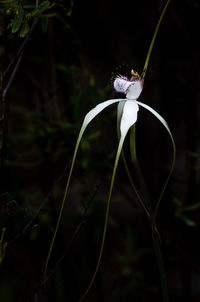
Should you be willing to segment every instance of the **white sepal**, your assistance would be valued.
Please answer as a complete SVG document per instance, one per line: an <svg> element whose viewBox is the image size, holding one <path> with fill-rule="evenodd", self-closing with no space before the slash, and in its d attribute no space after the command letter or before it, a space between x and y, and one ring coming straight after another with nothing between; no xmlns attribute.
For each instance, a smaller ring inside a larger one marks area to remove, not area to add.
<svg viewBox="0 0 200 302"><path fill-rule="evenodd" d="M154 109L147 105L138 101L136 101L138 105L142 106L143 107L152 113L164 126L168 132L172 141L173 145L174 147L175 145L174 140L171 132L167 123L163 117L154 110Z"/></svg>
<svg viewBox="0 0 200 302"><path fill-rule="evenodd" d="M118 138L119 140L121 135L120 131L120 127L121 119L123 112L123 110L126 100L122 101L121 100L118 104L117 111L117 130Z"/></svg>
<svg viewBox="0 0 200 302"><path fill-rule="evenodd" d="M136 101L134 100L127 100L124 105L123 110L122 116L121 119L120 128L121 136L126 136L127 133L129 129L137 120L137 113L139 109L139 107Z"/></svg>
<svg viewBox="0 0 200 302"><path fill-rule="evenodd" d="M111 99L113 100L108 100L99 104L87 113L84 119L83 124L85 126L87 126L96 115L97 115L104 109L110 105L114 103L119 102L124 99Z"/></svg>

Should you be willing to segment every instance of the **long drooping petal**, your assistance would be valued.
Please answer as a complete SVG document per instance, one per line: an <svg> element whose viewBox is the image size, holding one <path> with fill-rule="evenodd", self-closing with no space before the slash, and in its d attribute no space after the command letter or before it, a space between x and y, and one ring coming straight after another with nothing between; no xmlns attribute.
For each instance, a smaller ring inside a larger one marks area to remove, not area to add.
<svg viewBox="0 0 200 302"><path fill-rule="evenodd" d="M48 253L45 264L44 273L44 281L45 283L48 264L57 234L58 228L59 227L66 199L71 178L74 165L77 153L80 143L81 140L85 130L90 122L104 109L114 103L119 102L122 100L120 99L111 99L113 100L108 100L99 104L87 113L85 117L81 128L78 137L75 147L71 166L68 177L62 202L61 205L57 222L54 234Z"/></svg>
<svg viewBox="0 0 200 302"><path fill-rule="evenodd" d="M130 172L129 169L123 150L122 148L121 155L122 153L122 158L127 175L129 179L131 185L133 189L137 196L138 200L139 201L141 206L144 210L146 213L148 217L149 215L149 213L138 191L135 185ZM120 133L120 124L122 116L125 103L127 100L125 101L121 101L118 103L117 114L117 128L118 138L120 139L121 134ZM133 100L132 102L134 102Z"/></svg>
<svg viewBox="0 0 200 302"><path fill-rule="evenodd" d="M149 106L143 103L136 101L138 105L142 106L143 107L149 111L161 122L168 132L170 136L173 148L173 157L171 166L170 171L167 178L165 182L157 203L154 212L152 220L152 232L155 226L155 219L158 209L160 202L163 196L165 190L170 178L175 164L176 152L176 148L174 140L171 132L167 123L164 118L153 109Z"/></svg>
<svg viewBox="0 0 200 302"><path fill-rule="evenodd" d="M138 105L142 106L143 107L152 113L164 126L168 132L171 138L173 145L175 145L173 137L168 125L164 118L154 110L154 109L147 105L138 101L136 101Z"/></svg>
<svg viewBox="0 0 200 302"><path fill-rule="evenodd" d="M106 211L104 226L102 239L100 251L96 267L90 282L87 288L84 293L79 300L79 302L81 302L85 297L89 291L95 279L99 267L103 252L108 222L111 199L116 173L117 168L124 141L128 131L132 125L136 122L137 118L137 113L139 109L139 107L137 103L133 100L126 100L125 103L121 102L119 115L120 113L121 117L121 122L120 126L121 136L120 138L116 156L114 165L113 170L110 187L108 197ZM123 107L123 112L121 112L121 111Z"/></svg>
<svg viewBox="0 0 200 302"><path fill-rule="evenodd" d="M83 122L83 126L82 127L86 126L87 128L87 126L93 118L97 115L104 109L114 103L119 102L125 99L110 99L112 100L108 100L99 104L87 113L85 117Z"/></svg>

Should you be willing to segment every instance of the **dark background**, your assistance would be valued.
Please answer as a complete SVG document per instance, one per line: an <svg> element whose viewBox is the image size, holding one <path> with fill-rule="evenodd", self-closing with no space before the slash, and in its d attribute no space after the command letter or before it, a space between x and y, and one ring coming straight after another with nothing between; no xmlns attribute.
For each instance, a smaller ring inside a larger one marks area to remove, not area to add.
<svg viewBox="0 0 200 302"><path fill-rule="evenodd" d="M0 268L0 302L21 301L77 301L87 286L94 270L100 247L107 197L117 145L116 120L116 106L106 109L88 127L79 150L68 197L58 235L49 265L49 272L54 271L45 288L40 284L45 260L53 234L76 140L85 114L98 103L119 96L112 90L111 77L115 70L134 69L141 73L156 24L166 1L122 1L107 0L85 1L59 1L48 12L57 14L50 16L47 33L41 31L41 16L27 43L16 73L1 104L1 170L0 223L1 231L6 228L5 235L0 244L0 254L7 241L7 249ZM174 171L162 200L157 219L157 223L162 239L162 248L168 284L170 301L200 301L199 220L200 209L199 192L199 157L200 39L200 3L194 0L172 0L163 19L153 50L142 93L139 100L153 107L167 120L176 144L177 156ZM112 200L109 225L102 262L95 283L85 301L108 301L112 302L131 301L162 301L158 268L154 252L149 223L131 188L121 161L118 168ZM172 158L172 146L167 132L156 119L144 109L140 109L137 124L137 154L149 192L151 202L154 207L170 169ZM24 41L18 34L12 34L7 27L10 18L1 10L1 72L4 72ZM124 152L137 185L138 181L131 163L127 138ZM2 88L3 94L15 67L15 63L3 79ZM59 266L57 260L62 260Z"/></svg>

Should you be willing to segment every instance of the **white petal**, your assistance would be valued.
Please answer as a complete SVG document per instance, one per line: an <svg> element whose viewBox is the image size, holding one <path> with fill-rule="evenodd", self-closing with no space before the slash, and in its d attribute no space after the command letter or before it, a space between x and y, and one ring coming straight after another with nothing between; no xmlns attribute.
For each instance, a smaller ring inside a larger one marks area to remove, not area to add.
<svg viewBox="0 0 200 302"><path fill-rule="evenodd" d="M127 90L126 98L132 100L137 100L140 95L143 89L143 81L141 80L137 80L133 82L132 85L129 86Z"/></svg>
<svg viewBox="0 0 200 302"><path fill-rule="evenodd" d="M120 75L121 76L117 76L113 84L114 87L117 92L120 92L126 94L129 87L130 86L134 83L133 82L127 79L127 78Z"/></svg>
<svg viewBox="0 0 200 302"><path fill-rule="evenodd" d="M117 111L117 131L118 137L119 139L121 135L120 130L120 125L121 119L123 112L124 105L126 101L125 99L124 101L120 101L118 104Z"/></svg>
<svg viewBox="0 0 200 302"><path fill-rule="evenodd" d="M126 94L126 98L129 99L133 100L137 99L140 95L143 89L143 82L142 80L138 80L132 81L128 80L127 78L122 76L117 76L113 84L116 91Z"/></svg>
<svg viewBox="0 0 200 302"><path fill-rule="evenodd" d="M152 113L164 126L168 132L171 138L173 145L175 146L174 140L171 132L167 123L161 115L157 113L154 109L147 105L143 103L136 101L138 105L139 105L143 107Z"/></svg>
<svg viewBox="0 0 200 302"><path fill-rule="evenodd" d="M137 120L137 113L139 109L139 107L136 101L134 100L127 100L124 105L121 121L120 127L121 135L122 136L126 136L127 133L129 129Z"/></svg>
<svg viewBox="0 0 200 302"><path fill-rule="evenodd" d="M114 103L119 102L125 99L111 99L113 100L108 100L99 104L87 113L84 119L83 124L86 127L96 115L97 115L104 109L110 105Z"/></svg>

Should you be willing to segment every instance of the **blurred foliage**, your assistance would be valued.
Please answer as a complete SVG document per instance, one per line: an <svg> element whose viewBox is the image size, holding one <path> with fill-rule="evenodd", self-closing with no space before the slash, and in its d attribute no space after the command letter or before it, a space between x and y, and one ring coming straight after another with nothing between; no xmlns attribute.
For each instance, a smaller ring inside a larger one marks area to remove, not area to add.
<svg viewBox="0 0 200 302"><path fill-rule="evenodd" d="M31 22L33 18L40 17L41 17L44 12L54 5L55 4L52 4L48 1L44 1L38 4L36 1L36 4L31 1L18 1L2 0L1 3L1 13L5 15L9 20L9 22L7 28L11 28L11 32L14 34L20 31L20 37L23 38L29 33L30 27L29 23ZM46 25L48 18L42 18L41 21L42 28L44 32L48 29Z"/></svg>
<svg viewBox="0 0 200 302"><path fill-rule="evenodd" d="M96 263L105 213L105 203L117 142L115 122L116 114L112 107L94 121L84 135L73 174L69 195L49 269L55 272L48 281L46 291L40 283L45 259L56 221L74 147L85 113L99 102L115 97L109 82L112 71L125 60L142 66L163 1L140 1L119 6L113 1L30 1L0 0L0 87L2 95L0 110L0 147L1 169L0 212L0 301L12 302L33 301L77 301L88 284ZM170 294L170 301L182 302L195 301L199 298L199 284L200 272L198 239L200 229L199 218L200 212L199 197L199 119L198 113L199 79L199 10L197 1L172 1L155 46L141 101L149 103L166 118L174 135L178 151L176 168L161 206L157 221L161 236ZM160 301L160 286L157 265L152 246L151 233L147 219L138 205L135 194L131 191L123 166L119 166L113 195L108 234L101 267L94 286L85 301L110 301L115 302L128 301ZM140 110L137 128L137 145L138 155L150 193L151 200L155 200L166 176L171 158L168 139L162 129ZM129 152L126 145L125 152L129 163Z"/></svg>

